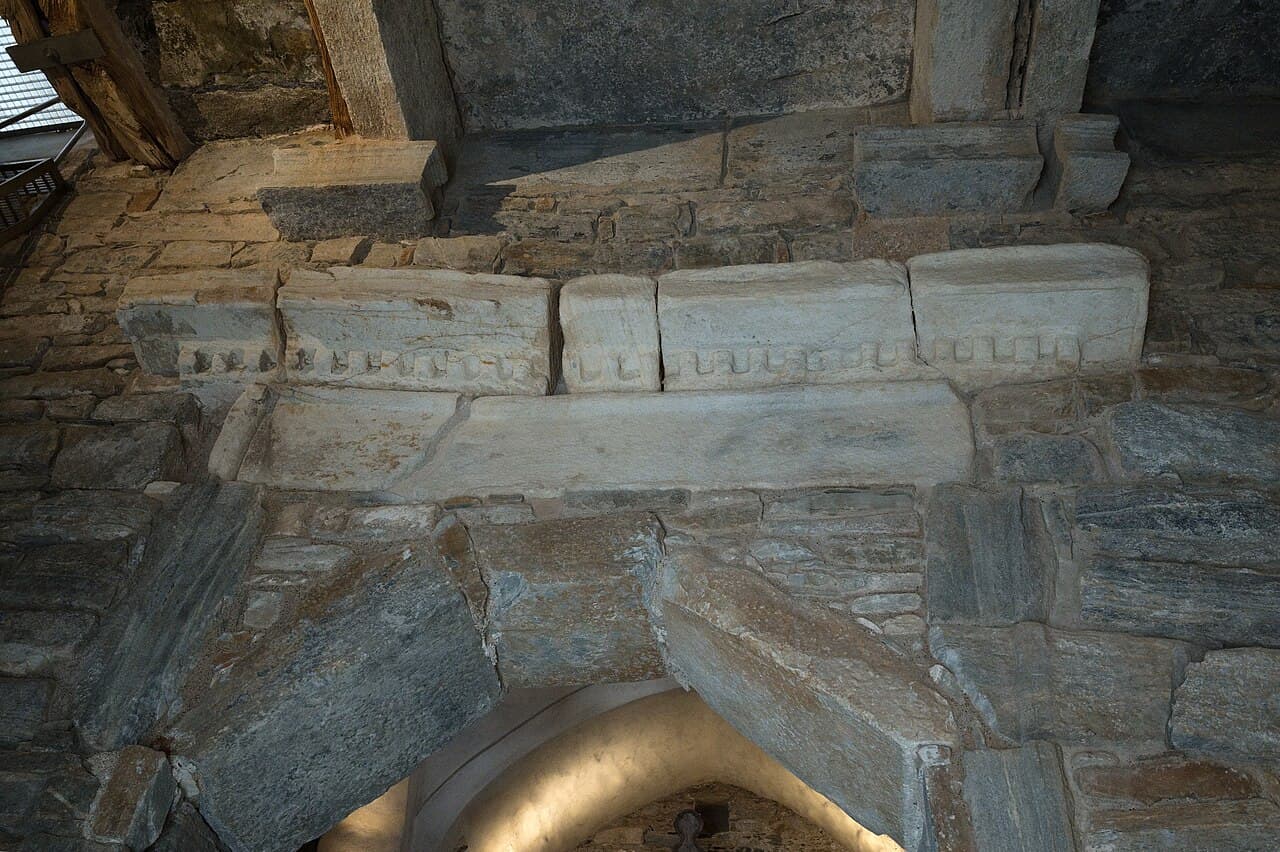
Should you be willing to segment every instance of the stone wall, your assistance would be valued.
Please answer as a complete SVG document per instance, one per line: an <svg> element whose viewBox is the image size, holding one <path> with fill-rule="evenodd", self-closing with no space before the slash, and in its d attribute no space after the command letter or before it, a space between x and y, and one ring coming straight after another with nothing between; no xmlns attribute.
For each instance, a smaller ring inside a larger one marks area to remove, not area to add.
<svg viewBox="0 0 1280 852"><path fill-rule="evenodd" d="M532 4L511 0L477 5L457 0L438 2L447 57L467 130L665 122L787 112L826 107L882 103L905 99L910 60L914 4L911 0L876 0L854 4L813 2L781 3L763 0L735 3L731 12L714 3L653 0L637 3L618 0L588 5L561 0Z"/></svg>
<svg viewBox="0 0 1280 852"><path fill-rule="evenodd" d="M727 825L717 825L713 834L709 829L697 839L704 852L837 852L842 848L821 831L781 805L737 788L722 784L708 784L695 787L646 806L596 832L591 839L577 847L580 852L641 852L658 848L672 848L677 838L673 826L675 817L683 811L710 806L724 809L727 814Z"/></svg>
<svg viewBox="0 0 1280 852"><path fill-rule="evenodd" d="M198 0L120 0L116 11L141 53L153 80L161 86L187 132L197 140L283 133L330 121L328 98L315 40L302 0L232 0L215 4Z"/></svg>
<svg viewBox="0 0 1280 852"><path fill-rule="evenodd" d="M1208 102L1280 97L1280 9L1272 3L1247 0L1106 0L1101 5L1086 93L1089 102L1100 104L1129 99L1184 100Z"/></svg>

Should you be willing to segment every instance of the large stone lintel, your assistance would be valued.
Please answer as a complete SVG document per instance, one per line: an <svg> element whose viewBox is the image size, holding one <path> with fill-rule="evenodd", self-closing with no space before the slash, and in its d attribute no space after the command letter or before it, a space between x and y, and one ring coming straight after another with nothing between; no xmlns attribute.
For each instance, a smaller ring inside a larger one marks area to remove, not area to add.
<svg viewBox="0 0 1280 852"><path fill-rule="evenodd" d="M286 367L292 382L388 389L456 391L471 394L546 394L550 386L553 290L549 282L541 279L421 269L377 269L336 267L326 272L295 271L277 298L287 336Z"/></svg>
<svg viewBox="0 0 1280 852"><path fill-rule="evenodd" d="M821 262L755 265L668 273L658 281L658 310L667 390L755 387L785 384L820 384L918 376L906 270L900 265L877 259L844 264Z"/></svg>
<svg viewBox="0 0 1280 852"><path fill-rule="evenodd" d="M908 261L920 355L929 365L963 385L986 385L1062 375L1079 369L1130 368L1140 359L1145 329L1149 283L1147 264L1140 254L1126 248L1093 243L966 250L919 256Z"/></svg>
<svg viewBox="0 0 1280 852"><path fill-rule="evenodd" d="M146 372L200 382L224 380L259 381L273 377L280 363L282 345L275 321L274 301L277 282L276 270L227 270L217 269L168 275L135 277L128 282L119 301L117 316L124 333L132 340L140 364Z"/></svg>
<svg viewBox="0 0 1280 852"><path fill-rule="evenodd" d="M382 141L353 139L340 142L294 144L274 151L274 172L258 191L258 198L277 229L288 240L319 240L351 235L369 235L391 240L425 235L435 214L434 196L447 179L447 170L439 147L435 141Z"/></svg>
<svg viewBox="0 0 1280 852"><path fill-rule="evenodd" d="M940 382L893 382L878 384L741 391L569 395L550 397L486 397L461 406L453 394L326 388L288 388L273 392L279 397L238 407L249 424L228 424L248 447L219 446L220 460L243 458L238 479L306 490L388 491L418 499L444 499L454 496L520 493L549 497L581 489L647 490L657 488L785 488L839 484L927 484L968 477L973 449L967 410L948 386Z"/></svg>
<svg viewBox="0 0 1280 852"><path fill-rule="evenodd" d="M859 205L872 216L906 216L965 211L997 213L1023 209L1036 186L1044 166L1034 125L1020 122L962 123L898 128L880 127L859 131L856 138L853 183Z"/></svg>

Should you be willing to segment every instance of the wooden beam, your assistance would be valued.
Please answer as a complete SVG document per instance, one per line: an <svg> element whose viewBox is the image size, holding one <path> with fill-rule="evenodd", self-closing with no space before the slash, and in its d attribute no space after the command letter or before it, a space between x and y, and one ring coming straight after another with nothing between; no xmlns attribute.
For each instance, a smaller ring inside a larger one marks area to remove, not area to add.
<svg viewBox="0 0 1280 852"><path fill-rule="evenodd" d="M100 0L4 0L3 8L11 23L21 19L22 27L15 26L15 37L21 43L91 28L106 52L103 57L48 73L51 79L60 78L55 88L70 107L86 118L106 153L116 159L130 158L154 168L171 169L194 148L164 99L148 79L137 52L125 36L116 17ZM63 92L68 78L79 92L67 97Z"/></svg>
<svg viewBox="0 0 1280 852"><path fill-rule="evenodd" d="M354 134L354 126L347 102L339 86L314 0L304 0L311 26L316 40L326 82L335 133L338 139L349 137Z"/></svg>

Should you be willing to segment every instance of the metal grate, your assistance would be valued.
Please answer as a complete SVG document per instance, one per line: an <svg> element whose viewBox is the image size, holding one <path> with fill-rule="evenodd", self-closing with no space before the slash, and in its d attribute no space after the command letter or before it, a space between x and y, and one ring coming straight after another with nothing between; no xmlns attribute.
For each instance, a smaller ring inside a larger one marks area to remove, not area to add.
<svg viewBox="0 0 1280 852"><path fill-rule="evenodd" d="M38 71L24 74L18 71L5 48L14 45L16 41L7 22L0 18L0 119L17 114L57 96L44 74ZM52 128L63 128L80 123L80 117L62 104L58 104L4 129L6 133Z"/></svg>

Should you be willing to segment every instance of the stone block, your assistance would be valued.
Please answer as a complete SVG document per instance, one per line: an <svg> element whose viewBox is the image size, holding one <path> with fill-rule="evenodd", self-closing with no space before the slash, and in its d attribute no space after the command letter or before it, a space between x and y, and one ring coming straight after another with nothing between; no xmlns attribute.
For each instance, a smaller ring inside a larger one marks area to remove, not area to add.
<svg viewBox="0 0 1280 852"><path fill-rule="evenodd" d="M990 119L1005 109L1015 36L1015 17L1019 6L1003 0L918 0L915 21L915 37L910 94L911 118L917 123Z"/></svg>
<svg viewBox="0 0 1280 852"><path fill-rule="evenodd" d="M182 680L197 663L197 651L211 629L220 621L220 610L243 577L259 535L263 518L258 489L238 484L188 486L173 496L147 545L135 579L137 593L125 603L112 609L84 656L76 689L79 730L85 741L93 747L108 751L138 740L177 699Z"/></svg>
<svg viewBox="0 0 1280 852"><path fill-rule="evenodd" d="M277 274L272 270L206 270L161 276L141 276L130 279L121 296L116 318L133 344L139 363L145 372L197 381L253 381L272 376L280 362L281 341L276 328L274 305Z"/></svg>
<svg viewBox="0 0 1280 852"><path fill-rule="evenodd" d="M42 423L0 426L0 475L3 479L3 490L40 487L47 483L50 465L58 448L59 436L58 429L50 423Z"/></svg>
<svg viewBox="0 0 1280 852"><path fill-rule="evenodd" d="M961 758L964 770L963 793L971 818L976 847L984 852L1019 852L1032 849L1048 852L1074 852L1071 811L1064 780L1061 756L1053 743L1034 742L1017 749L968 751Z"/></svg>
<svg viewBox="0 0 1280 852"><path fill-rule="evenodd" d="M117 753L109 777L99 790L91 811L89 833L92 838L101 842L121 844L131 849L147 849L159 837L176 794L177 788L166 754L141 746L130 744Z"/></svg>
<svg viewBox="0 0 1280 852"><path fill-rule="evenodd" d="M1227 756L1244 762L1273 761L1280 759L1280 708L1277 704L1277 685L1280 681L1280 650L1265 648L1234 648L1207 652L1203 661L1187 666L1185 681L1175 690L1172 717L1170 721L1170 741L1174 747L1188 752Z"/></svg>
<svg viewBox="0 0 1280 852"><path fill-rule="evenodd" d="M1077 436L1017 434L1001 436L994 440L992 450L992 472L995 478L1011 482L1036 483L1083 484L1101 481L1105 476L1105 469L1098 451L1087 439Z"/></svg>
<svg viewBox="0 0 1280 852"><path fill-rule="evenodd" d="M1044 165L1033 125L1008 122L982 124L943 124L928 126L871 128L857 132L853 170L853 186L859 207L873 216L913 216L967 211L997 213L1019 210L1026 204L1039 179Z"/></svg>
<svg viewBox="0 0 1280 852"><path fill-rule="evenodd" d="M1130 249L1096 243L964 250L916 257L908 263L921 359L964 386L983 387L1007 381L1054 377L1079 370L1126 369L1136 365L1141 355L1146 325L1149 269L1143 257Z"/></svg>
<svg viewBox="0 0 1280 852"><path fill-rule="evenodd" d="M0 678L0 746L11 747L32 739L45 721L46 709L50 700L52 681L24 678L20 679Z"/></svg>
<svg viewBox="0 0 1280 852"><path fill-rule="evenodd" d="M242 411L245 421L224 423L224 435L229 428L242 448L235 451L220 439L214 453L229 460L223 474L236 467L241 481L271 484L284 489L373 491L387 489L429 456L438 434L460 409L457 395L334 388L283 388Z"/></svg>
<svg viewBox="0 0 1280 852"><path fill-rule="evenodd" d="M0 610L0 676L25 676L44 672L56 664L69 661L78 646L96 629L96 620L91 614L72 612L41 612Z"/></svg>
<svg viewBox="0 0 1280 852"><path fill-rule="evenodd" d="M670 666L684 685L697 691L711 708L817 791L826 796L874 833L888 833L910 849L921 848L927 811L919 763L921 750L945 751L959 744L951 706L912 666L849 619L822 607L794 600L747 567L722 563L709 549L687 546L669 550L656 596Z"/></svg>
<svg viewBox="0 0 1280 852"><path fill-rule="evenodd" d="M1187 404L1167 405L1151 401L1118 404L1107 413L1105 423L1119 473L1128 478L1177 477L1190 482L1221 480L1272 484L1280 482L1280 455L1274 449L1280 445L1280 418L1225 407Z"/></svg>
<svg viewBox="0 0 1280 852"><path fill-rule="evenodd" d="M967 410L946 384L931 382L893 382L868 385L781 388L759 391L719 391L649 394L636 393L482 398L471 404L469 417L444 436L430 461L397 484L395 490L408 498L520 493L530 496L554 496L566 490L684 488L707 490L738 488L789 488L821 485L931 483L967 477L973 455Z"/></svg>
<svg viewBox="0 0 1280 852"><path fill-rule="evenodd" d="M207 677L192 685L196 695L165 734L178 761L190 766L200 785L200 812L232 849L295 849L323 833L349 813L354 803L372 801L424 759L494 707L502 690L463 595L430 546L398 543L369 554L333 584L313 590L299 605L305 617L277 629L211 683Z"/></svg>
<svg viewBox="0 0 1280 852"><path fill-rule="evenodd" d="M445 390L473 394L546 394L550 385L553 294L551 283L540 279L419 269L334 268L326 272L295 271L277 297L287 340L285 364L293 382L404 390Z"/></svg>
<svg viewBox="0 0 1280 852"><path fill-rule="evenodd" d="M1025 115L1036 119L1078 112L1082 103L1099 9L1099 0L1039 0L1031 19L1022 85L1022 108Z"/></svg>
<svg viewBox="0 0 1280 852"><path fill-rule="evenodd" d="M73 610L101 613L112 604L118 585L124 577L126 553L123 547L104 542L51 544L40 547L27 547L20 561L0 567L0 603L16 609Z"/></svg>
<svg viewBox="0 0 1280 852"><path fill-rule="evenodd" d="M1047 181L1053 192L1053 203L1056 208L1074 213L1091 213L1106 210L1117 198L1129 169L1129 155L1116 149L1114 140L1119 128L1119 119L1113 116L1077 114L1060 118L1054 127L1052 148L1047 161Z"/></svg>
<svg viewBox="0 0 1280 852"><path fill-rule="evenodd" d="M1174 673L1185 661L1185 646L1173 641L1106 633L1063 631L1028 621L1012 627L981 627L934 625L929 630L929 650L951 670L982 718L998 733L1016 742L1044 739L1083 743L1108 742L1164 744Z"/></svg>
<svg viewBox="0 0 1280 852"><path fill-rule="evenodd" d="M409 141L352 139L334 143L309 142L277 149L274 155L275 171L258 191L258 200L284 238L293 241L321 240L354 235L368 235L391 241L425 235L435 214L433 195L448 180L442 152L435 141Z"/></svg>
<svg viewBox="0 0 1280 852"><path fill-rule="evenodd" d="M927 582L929 614L932 621L996 625L1046 620L1056 565L1038 501L1016 488L990 492L951 483L935 488L926 519Z"/></svg>
<svg viewBox="0 0 1280 852"><path fill-rule="evenodd" d="M512 525L470 525L469 531L487 591L486 621L503 682L508 688L537 687L638 681L665 676L665 669L642 600L642 586L652 580L660 556L659 529L652 516L631 514Z"/></svg>
<svg viewBox="0 0 1280 852"><path fill-rule="evenodd" d="M140 490L154 480L181 479L184 473L181 439L176 429L168 424L148 422L103 426L70 425L64 428L62 448L54 465L52 479L58 488L92 488Z"/></svg>
<svg viewBox="0 0 1280 852"><path fill-rule="evenodd" d="M615 275L601 275L576 279L564 285L559 296L560 325L564 336L563 377L570 393L601 391L656 391L661 389L659 341L655 282L651 278Z"/></svg>
<svg viewBox="0 0 1280 852"><path fill-rule="evenodd" d="M1272 848L1275 844L1275 827L1280 821L1280 808L1271 801L1260 798L1229 802L1186 802L1159 808L1136 810L1106 810L1091 816L1087 835L1083 839L1085 849L1100 852L1146 852L1150 850L1214 850L1218 852L1255 852Z"/></svg>
<svg viewBox="0 0 1280 852"><path fill-rule="evenodd" d="M843 264L816 261L786 264L768 264L668 273L658 283L658 309L666 390L760 387L787 384L822 384L918 376L922 370L915 359L910 297L905 270L898 264L875 260Z"/></svg>

